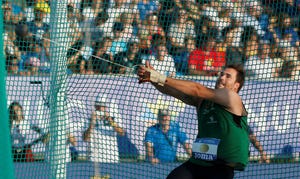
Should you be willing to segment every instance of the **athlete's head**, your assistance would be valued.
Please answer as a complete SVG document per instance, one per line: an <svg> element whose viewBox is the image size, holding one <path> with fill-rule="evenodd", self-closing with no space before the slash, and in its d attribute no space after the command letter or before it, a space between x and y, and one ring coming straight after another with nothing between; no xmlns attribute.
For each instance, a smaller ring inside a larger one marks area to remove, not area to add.
<svg viewBox="0 0 300 179"><path fill-rule="evenodd" d="M242 87L243 87L245 79L245 72L243 66L238 64L233 64L225 67L225 68L220 74L217 80L215 88L227 88L232 90L236 92L239 92Z"/></svg>

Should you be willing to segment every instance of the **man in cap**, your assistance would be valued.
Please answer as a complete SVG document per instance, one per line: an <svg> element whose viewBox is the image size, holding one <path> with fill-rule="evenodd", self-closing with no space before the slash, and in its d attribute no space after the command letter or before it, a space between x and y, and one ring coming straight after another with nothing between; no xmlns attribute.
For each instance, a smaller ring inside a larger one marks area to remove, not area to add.
<svg viewBox="0 0 300 179"><path fill-rule="evenodd" d="M30 21L27 22L28 29L30 33L31 33L35 36L36 40L42 40L45 33L48 33L50 29L50 27L48 23L44 22L44 18L46 18L46 16L50 14L50 7L47 3L43 1L38 1L40 2L35 3L33 10L34 10L34 19Z"/></svg>
<svg viewBox="0 0 300 179"><path fill-rule="evenodd" d="M84 132L83 137L84 141L89 143L89 160L96 162L115 163L119 162L119 154L117 142L117 135L123 136L125 133L122 124L122 120L109 111L107 103L103 101L95 101L95 110L92 114L86 129Z"/></svg>
<svg viewBox="0 0 300 179"><path fill-rule="evenodd" d="M187 136L184 132L180 130L179 124L173 120L171 120L171 116L169 111L165 109L159 109L158 116L158 123L154 125L149 127L146 132L145 140L146 150L146 156L149 162L154 164L162 162L176 162L176 155L177 151L178 143L181 143L189 156L193 155L192 154L191 147L188 141Z"/></svg>

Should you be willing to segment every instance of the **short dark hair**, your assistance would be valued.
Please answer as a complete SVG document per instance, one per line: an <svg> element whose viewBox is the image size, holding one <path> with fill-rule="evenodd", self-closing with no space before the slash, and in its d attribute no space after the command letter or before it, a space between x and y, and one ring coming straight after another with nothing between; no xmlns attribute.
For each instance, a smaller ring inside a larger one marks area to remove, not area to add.
<svg viewBox="0 0 300 179"><path fill-rule="evenodd" d="M236 82L240 83L240 85L238 89L238 93L240 91L243 86L245 81L245 77L246 73L245 74L244 66L240 64L231 64L229 65L228 65L224 68L231 68L236 70L237 71Z"/></svg>

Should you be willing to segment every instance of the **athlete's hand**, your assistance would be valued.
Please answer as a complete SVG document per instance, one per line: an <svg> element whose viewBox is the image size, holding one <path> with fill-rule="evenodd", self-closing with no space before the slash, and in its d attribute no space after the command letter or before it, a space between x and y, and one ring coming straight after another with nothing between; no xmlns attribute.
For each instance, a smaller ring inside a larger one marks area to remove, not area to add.
<svg viewBox="0 0 300 179"><path fill-rule="evenodd" d="M139 77L139 83L150 82L156 83L162 86L164 86L165 82L167 77L165 75L158 73L160 72L155 71L153 67L150 64L147 60L145 66L140 66L138 69L137 74Z"/></svg>
<svg viewBox="0 0 300 179"><path fill-rule="evenodd" d="M149 61L146 61L146 62L145 66L139 66L137 73L137 74L139 77L139 83L150 82L151 82L150 78L151 76L151 72L149 71L150 69L153 70L155 69L150 65Z"/></svg>

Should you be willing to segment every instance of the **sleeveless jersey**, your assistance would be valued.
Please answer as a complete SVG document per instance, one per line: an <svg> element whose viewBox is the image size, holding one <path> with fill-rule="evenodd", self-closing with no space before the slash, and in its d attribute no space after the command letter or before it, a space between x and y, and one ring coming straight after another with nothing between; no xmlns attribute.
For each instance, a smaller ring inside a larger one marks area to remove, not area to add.
<svg viewBox="0 0 300 179"><path fill-rule="evenodd" d="M216 161L208 161L200 159L196 159L194 155L191 157L190 162L198 164L204 166L210 166L220 164L233 164L235 170L244 170L244 169L248 163L248 159L249 141L248 133L247 116L238 116L231 113L225 109L221 105L208 101L204 100L201 105L197 110L198 120L198 132L197 139L215 139L219 141L218 146L216 150Z"/></svg>

